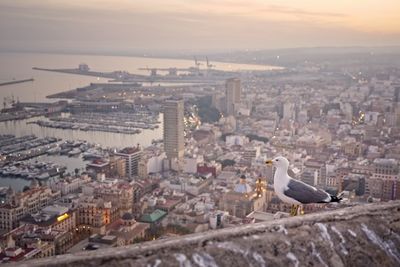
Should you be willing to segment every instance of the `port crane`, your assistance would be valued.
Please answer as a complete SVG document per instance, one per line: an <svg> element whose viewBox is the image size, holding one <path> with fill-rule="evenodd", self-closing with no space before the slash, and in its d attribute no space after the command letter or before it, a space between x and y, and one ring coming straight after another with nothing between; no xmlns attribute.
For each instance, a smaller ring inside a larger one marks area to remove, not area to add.
<svg viewBox="0 0 400 267"><path fill-rule="evenodd" d="M157 70L161 70L158 68L150 68L146 66L145 68L138 68L138 70L143 70L150 71L150 75L152 76L156 76L157 74Z"/></svg>
<svg viewBox="0 0 400 267"><path fill-rule="evenodd" d="M208 69L212 69L211 68L216 66L212 64L208 61L210 60L208 58L206 55L206 64Z"/></svg>
<svg viewBox="0 0 400 267"><path fill-rule="evenodd" d="M150 76L158 76L157 72L162 71L167 71L169 76L177 76L178 72L187 72L192 73L199 74L200 66L202 63L198 61L196 56L194 56L194 61L195 65L194 67L184 68L168 67L170 68L150 68L146 66L145 68L138 68L138 70L143 70L148 71L150 72ZM214 65L209 62L208 57L206 57L207 66L208 70L216 66Z"/></svg>
<svg viewBox="0 0 400 267"><path fill-rule="evenodd" d="M180 71L191 71L191 68L178 68L174 67L166 68L151 68L145 67L147 68L138 68L138 70L144 70L149 71L151 76L157 76L157 72L160 71L167 71L170 76L177 76L177 72Z"/></svg>
<svg viewBox="0 0 400 267"><path fill-rule="evenodd" d="M198 70L201 64L202 66L202 63L198 62L197 58L196 57L195 55L194 58L195 66Z"/></svg>

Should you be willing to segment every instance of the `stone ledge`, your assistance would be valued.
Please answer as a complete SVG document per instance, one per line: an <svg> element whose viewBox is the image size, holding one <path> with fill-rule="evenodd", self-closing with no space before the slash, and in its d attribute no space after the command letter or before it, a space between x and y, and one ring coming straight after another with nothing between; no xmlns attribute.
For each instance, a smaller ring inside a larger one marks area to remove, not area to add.
<svg viewBox="0 0 400 267"><path fill-rule="evenodd" d="M329 212L324 212L260 223L190 235L174 238L143 243L129 246L96 251L62 255L19 263L18 266L32 267L37 266L151 266L157 267L166 266L255 266L386 266L400 266L400 201L369 204L345 208Z"/></svg>

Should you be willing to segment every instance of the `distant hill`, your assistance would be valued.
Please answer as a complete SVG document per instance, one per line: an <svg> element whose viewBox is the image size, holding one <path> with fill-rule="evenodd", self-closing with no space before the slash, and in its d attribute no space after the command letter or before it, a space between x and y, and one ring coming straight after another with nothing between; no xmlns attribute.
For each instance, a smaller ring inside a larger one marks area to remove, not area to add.
<svg viewBox="0 0 400 267"><path fill-rule="evenodd" d="M381 64L400 65L400 46L387 46L383 47L320 47L298 48L278 49L251 51L239 51L227 53L220 53L208 56L215 61L223 61L256 64L263 64L283 66L289 67L309 62L317 63L344 64L352 62L363 63L361 62L370 63Z"/></svg>

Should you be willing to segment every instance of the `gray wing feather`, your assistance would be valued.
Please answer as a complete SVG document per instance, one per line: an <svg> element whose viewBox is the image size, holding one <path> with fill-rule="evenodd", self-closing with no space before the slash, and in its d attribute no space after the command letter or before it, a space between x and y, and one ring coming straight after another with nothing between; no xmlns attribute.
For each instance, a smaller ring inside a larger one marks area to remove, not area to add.
<svg viewBox="0 0 400 267"><path fill-rule="evenodd" d="M291 179L288 185L288 187L284 192L285 195L294 199L304 204L313 203L323 203L327 202L326 200L330 195L326 192L320 189L315 190L315 188L304 183L303 182L292 179Z"/></svg>

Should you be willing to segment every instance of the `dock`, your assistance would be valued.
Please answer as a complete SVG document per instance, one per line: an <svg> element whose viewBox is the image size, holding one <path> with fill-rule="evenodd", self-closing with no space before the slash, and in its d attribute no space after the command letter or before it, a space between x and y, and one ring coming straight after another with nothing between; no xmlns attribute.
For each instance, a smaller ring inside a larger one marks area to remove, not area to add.
<svg viewBox="0 0 400 267"><path fill-rule="evenodd" d="M228 71L222 71L214 70L212 71L213 75L204 76L194 75L149 75L134 74L124 71L103 72L95 71L91 71L87 69L73 68L75 69L52 69L46 68L32 67L33 70L54 72L68 74L91 76L93 77L110 79L109 82L137 83L144 83L142 82L151 83L177 83L200 84L212 84L216 82L225 81L225 79L230 78L238 73Z"/></svg>

